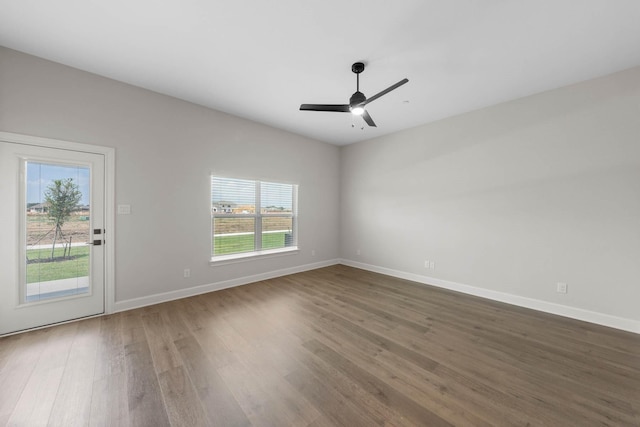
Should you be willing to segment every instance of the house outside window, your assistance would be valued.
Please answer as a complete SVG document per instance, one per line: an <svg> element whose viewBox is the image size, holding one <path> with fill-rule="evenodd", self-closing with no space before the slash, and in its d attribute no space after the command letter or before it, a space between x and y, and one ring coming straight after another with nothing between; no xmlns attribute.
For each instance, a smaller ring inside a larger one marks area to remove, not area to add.
<svg viewBox="0 0 640 427"><path fill-rule="evenodd" d="M212 176L211 179L212 261L227 260L297 250L297 198L298 186L293 184L279 183Z"/></svg>

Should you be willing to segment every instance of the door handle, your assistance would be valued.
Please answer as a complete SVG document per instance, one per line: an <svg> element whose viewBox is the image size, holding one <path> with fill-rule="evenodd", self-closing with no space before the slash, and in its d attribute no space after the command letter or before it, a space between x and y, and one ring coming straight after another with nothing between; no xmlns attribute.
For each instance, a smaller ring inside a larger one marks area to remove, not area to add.
<svg viewBox="0 0 640 427"><path fill-rule="evenodd" d="M97 239L92 242L86 242L87 245L93 245L98 246L102 245L102 240Z"/></svg>

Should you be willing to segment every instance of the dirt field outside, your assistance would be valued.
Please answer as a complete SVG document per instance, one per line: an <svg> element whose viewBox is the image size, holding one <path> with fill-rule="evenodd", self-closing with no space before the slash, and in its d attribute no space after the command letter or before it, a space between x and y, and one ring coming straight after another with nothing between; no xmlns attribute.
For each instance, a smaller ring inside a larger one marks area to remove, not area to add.
<svg viewBox="0 0 640 427"><path fill-rule="evenodd" d="M35 245L49 245L53 243L54 228L55 224L46 214L27 213L27 247ZM70 238L72 243L80 243L89 241L90 229L89 215L74 215L63 225L62 230L68 244ZM56 245L62 242L58 241Z"/></svg>
<svg viewBox="0 0 640 427"><path fill-rule="evenodd" d="M216 218L213 220L214 228L214 234L218 235L234 233L254 232L254 218L245 218L241 216L237 218ZM270 217L262 216L263 220L262 227L263 231L291 230L292 226L292 218L282 217Z"/></svg>

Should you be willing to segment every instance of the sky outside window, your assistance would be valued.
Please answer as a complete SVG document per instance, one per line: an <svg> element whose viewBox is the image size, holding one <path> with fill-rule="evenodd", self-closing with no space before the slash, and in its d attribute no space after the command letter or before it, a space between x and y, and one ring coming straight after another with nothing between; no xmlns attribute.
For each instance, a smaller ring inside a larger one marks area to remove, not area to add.
<svg viewBox="0 0 640 427"><path fill-rule="evenodd" d="M79 205L89 205L89 193L90 177L89 168L81 166L59 165L34 162L27 162L26 172L27 186L27 203L40 203L44 202L46 189L54 182L52 180L72 178L74 183L77 184L82 195Z"/></svg>

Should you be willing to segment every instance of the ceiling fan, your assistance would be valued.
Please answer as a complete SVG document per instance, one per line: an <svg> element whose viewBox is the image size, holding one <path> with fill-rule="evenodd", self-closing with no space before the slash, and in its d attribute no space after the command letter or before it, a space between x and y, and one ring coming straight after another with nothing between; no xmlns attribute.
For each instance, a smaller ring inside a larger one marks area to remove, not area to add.
<svg viewBox="0 0 640 427"><path fill-rule="evenodd" d="M350 98L349 104L302 104L299 110L308 111L348 112L353 114L362 116L365 121L369 126L376 127L375 123L365 108L366 105L408 82L407 77L393 85L371 97L367 98L363 93L359 91L359 75L365 70L365 64L361 62L357 62L352 65L352 72L356 74L357 78L357 90Z"/></svg>

